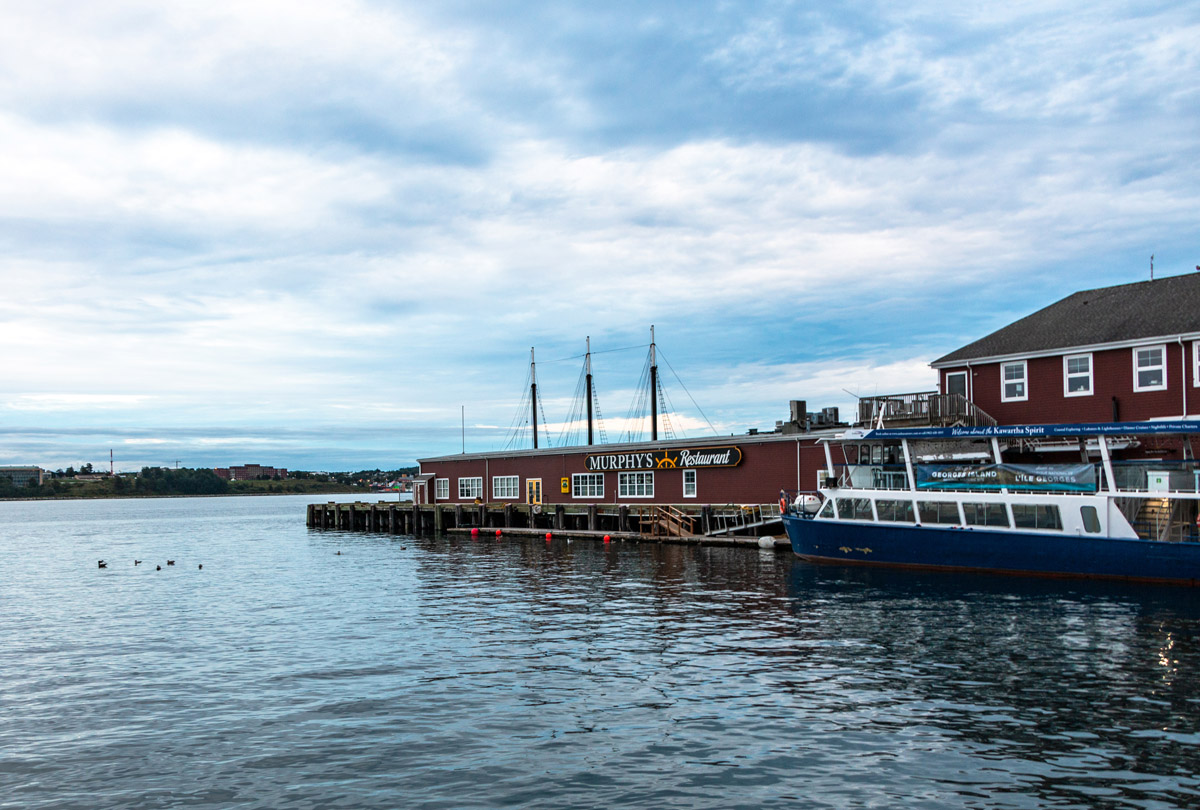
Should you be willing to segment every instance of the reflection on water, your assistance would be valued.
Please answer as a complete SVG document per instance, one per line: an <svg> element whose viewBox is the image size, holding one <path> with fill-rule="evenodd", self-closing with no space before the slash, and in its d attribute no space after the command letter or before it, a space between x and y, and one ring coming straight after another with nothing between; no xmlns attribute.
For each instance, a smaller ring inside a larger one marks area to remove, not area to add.
<svg viewBox="0 0 1200 810"><path fill-rule="evenodd" d="M0 684L5 719L0 728L0 807L757 807L1182 807L1200 804L1200 662L1197 595L1183 589L819 567L761 550L506 539L416 539L305 530L301 497L0 504Z"/></svg>

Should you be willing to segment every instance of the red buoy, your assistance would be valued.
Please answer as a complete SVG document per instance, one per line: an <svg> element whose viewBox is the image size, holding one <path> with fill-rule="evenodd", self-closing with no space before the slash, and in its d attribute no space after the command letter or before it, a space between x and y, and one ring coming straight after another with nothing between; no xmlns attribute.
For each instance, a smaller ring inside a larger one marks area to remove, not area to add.
<svg viewBox="0 0 1200 810"><path fill-rule="evenodd" d="M470 533L472 537L477 537L479 534L479 529L477 528L472 528Z"/></svg>
<svg viewBox="0 0 1200 810"><path fill-rule="evenodd" d="M605 534L603 538L603 542L607 544L611 542L611 538L610 535Z"/></svg>
<svg viewBox="0 0 1200 810"><path fill-rule="evenodd" d="M547 532L545 536L545 540L550 541L552 538L552 534L551 532Z"/></svg>
<svg viewBox="0 0 1200 810"><path fill-rule="evenodd" d="M495 536L498 537L502 536L502 530L498 529L495 532Z"/></svg>

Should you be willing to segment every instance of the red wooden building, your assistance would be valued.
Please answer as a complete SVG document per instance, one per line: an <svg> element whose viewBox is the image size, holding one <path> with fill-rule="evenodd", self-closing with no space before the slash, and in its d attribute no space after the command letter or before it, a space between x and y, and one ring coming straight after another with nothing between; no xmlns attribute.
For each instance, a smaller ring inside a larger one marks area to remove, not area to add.
<svg viewBox="0 0 1200 810"><path fill-rule="evenodd" d="M1001 424L1078 423L1176 418L1200 414L1200 273L1078 292L936 360L931 365L939 374L939 390L944 394L960 394Z"/></svg>
<svg viewBox="0 0 1200 810"><path fill-rule="evenodd" d="M841 432L845 426L818 432L791 434L780 433L546 449L463 454L418 460L422 473L413 486L416 503L518 502L556 504L616 503L621 504L764 504L777 502L781 490L816 490L818 470L825 468L825 449L815 440Z"/></svg>

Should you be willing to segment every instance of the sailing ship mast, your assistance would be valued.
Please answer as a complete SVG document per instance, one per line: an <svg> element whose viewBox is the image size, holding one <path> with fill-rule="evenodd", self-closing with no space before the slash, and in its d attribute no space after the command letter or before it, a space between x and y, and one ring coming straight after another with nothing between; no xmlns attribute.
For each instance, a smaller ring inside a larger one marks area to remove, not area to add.
<svg viewBox="0 0 1200 810"><path fill-rule="evenodd" d="M593 383L591 363L590 340L590 335L586 339L586 344L587 348L585 358L586 393L587 423L587 443L589 446L593 445Z"/></svg>
<svg viewBox="0 0 1200 810"><path fill-rule="evenodd" d="M654 330L653 324L651 330L650 359L650 397L651 419L651 440L656 442L658 438L657 389L657 372L656 349Z"/></svg>
<svg viewBox="0 0 1200 810"><path fill-rule="evenodd" d="M532 421L533 443L533 450L538 448L537 402L536 366L534 356L534 348L531 346L531 366L530 370L531 388L531 409Z"/></svg>

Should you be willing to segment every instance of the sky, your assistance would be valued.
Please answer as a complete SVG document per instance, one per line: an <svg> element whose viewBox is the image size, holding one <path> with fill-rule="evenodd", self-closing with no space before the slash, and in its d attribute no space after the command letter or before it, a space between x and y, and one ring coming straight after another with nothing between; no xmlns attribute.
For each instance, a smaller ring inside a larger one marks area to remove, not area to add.
<svg viewBox="0 0 1200 810"><path fill-rule="evenodd" d="M664 2L269 0L92 3L7 0L0 20L0 464L107 465L111 449L117 469L257 463L309 470L393 469L436 454L499 449L511 441L534 347L550 445L562 440L588 336L607 438L616 439L635 400L653 324L676 435L695 437L773 427L794 398L852 413L856 396L933 389L932 360L1077 290L1149 279L1193 271L1200 262L1200 5L1193 2L867 2L836 4L766 0Z"/></svg>

